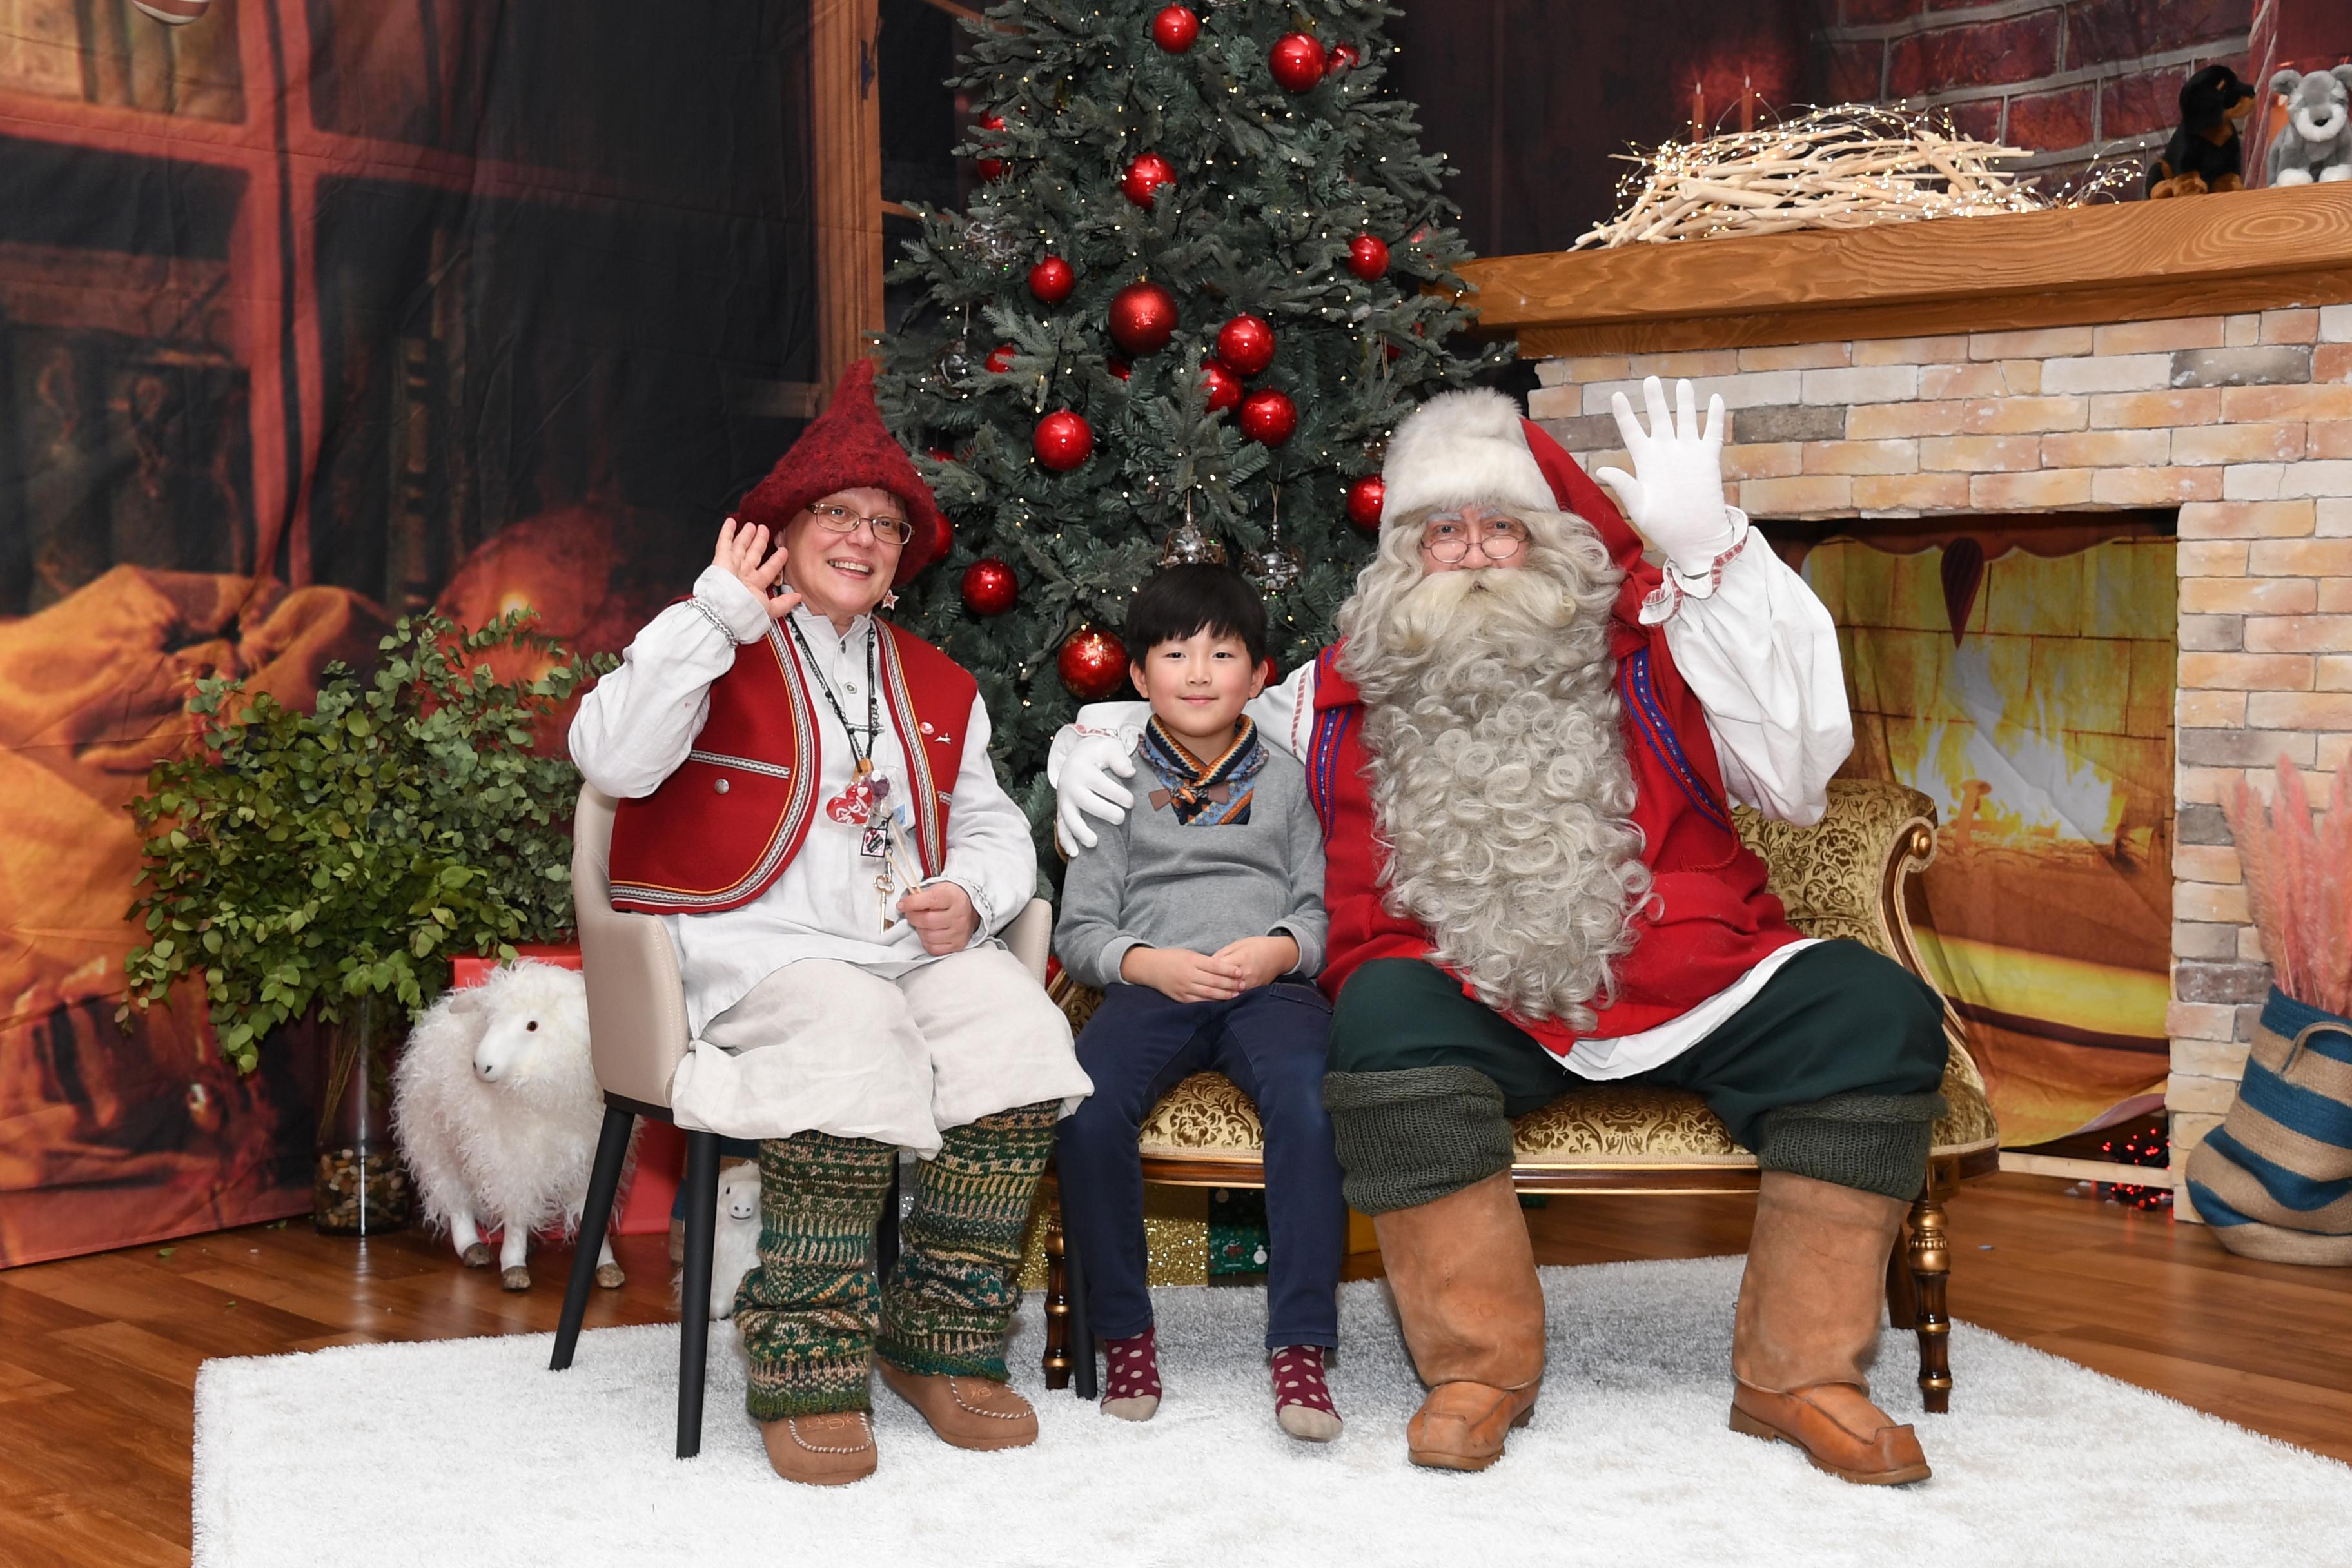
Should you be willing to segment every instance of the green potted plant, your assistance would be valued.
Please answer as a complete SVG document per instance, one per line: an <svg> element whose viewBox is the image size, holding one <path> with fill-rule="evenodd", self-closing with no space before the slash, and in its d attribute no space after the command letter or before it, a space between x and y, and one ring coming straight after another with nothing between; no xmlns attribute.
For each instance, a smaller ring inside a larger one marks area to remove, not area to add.
<svg viewBox="0 0 2352 1568"><path fill-rule="evenodd" d="M304 713L226 678L202 681L190 703L202 732L194 753L157 765L131 808L146 837L133 913L149 937L128 955L129 1005L151 1006L185 976L201 981L219 1048L241 1070L252 1070L273 1031L307 1018L331 1031L321 1099L314 1219L320 1230L364 1234L405 1223L411 1195L388 1130L388 1084L393 1042L447 984L455 955L513 956L515 943L559 940L572 931L569 821L579 782L571 762L534 749L550 715L589 677L613 666L609 655L582 664L517 611L470 632L433 611L399 621L366 680L339 662L327 667L315 709Z"/></svg>

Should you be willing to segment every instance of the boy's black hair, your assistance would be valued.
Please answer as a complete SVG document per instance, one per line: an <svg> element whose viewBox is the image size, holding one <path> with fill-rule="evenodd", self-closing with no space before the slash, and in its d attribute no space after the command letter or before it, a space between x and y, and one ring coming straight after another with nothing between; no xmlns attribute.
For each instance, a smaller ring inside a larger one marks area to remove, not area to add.
<svg viewBox="0 0 2352 1568"><path fill-rule="evenodd" d="M1255 664L1266 658L1267 616L1260 594L1229 565L1185 563L1162 568L1139 586L1128 615L1123 640L1130 657L1139 661L1154 647L1165 642L1184 640L1202 631L1240 639Z"/></svg>

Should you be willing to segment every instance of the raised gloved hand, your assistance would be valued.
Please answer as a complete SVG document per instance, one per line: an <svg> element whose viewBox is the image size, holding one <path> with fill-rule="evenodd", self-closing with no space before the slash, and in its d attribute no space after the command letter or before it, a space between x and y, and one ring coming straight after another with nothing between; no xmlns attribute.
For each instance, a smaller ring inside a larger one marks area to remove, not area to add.
<svg viewBox="0 0 2352 1568"><path fill-rule="evenodd" d="M1651 427L1645 434L1622 391L1612 397L1614 416L1635 473L1604 467L1593 477L1613 492L1628 521L1685 575L1702 576L1739 537L1724 498L1721 464L1725 406L1719 395L1711 397L1703 432L1696 417L1692 383L1681 379L1676 385L1677 417L1669 417L1660 379L1652 375L1642 384Z"/></svg>
<svg viewBox="0 0 2352 1568"><path fill-rule="evenodd" d="M1063 759L1057 789L1056 825L1058 837L1066 848L1094 847L1098 837L1086 820L1089 816L1111 822L1121 822L1135 802L1131 792L1116 783L1114 777L1132 777L1135 772L1130 746L1113 734L1082 733Z"/></svg>

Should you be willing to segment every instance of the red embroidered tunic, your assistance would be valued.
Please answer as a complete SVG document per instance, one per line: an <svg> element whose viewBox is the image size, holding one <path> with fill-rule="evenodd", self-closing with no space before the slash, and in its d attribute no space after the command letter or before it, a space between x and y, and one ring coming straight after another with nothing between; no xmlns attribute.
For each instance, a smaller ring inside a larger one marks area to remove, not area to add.
<svg viewBox="0 0 2352 1568"><path fill-rule="evenodd" d="M740 907L761 897L790 863L808 832L822 768L810 679L782 627L772 625L763 639L740 647L731 668L710 684L709 715L687 759L650 795L620 802L611 847L612 902L616 909L646 913L707 913ZM938 876L944 864L950 807L977 688L975 679L943 653L901 629L877 620L879 676L904 770L876 760L908 784L915 812L914 842L925 877Z"/></svg>
<svg viewBox="0 0 2352 1568"><path fill-rule="evenodd" d="M1766 886L1767 868L1738 838L1704 709L1676 670L1662 627L1640 624L1642 601L1662 584L1660 573L1641 560L1641 543L1607 497L1541 430L1528 426L1530 447L1562 507L1591 522L1626 577L1612 612L1612 643L1625 752L1638 789L1633 816L1653 878L1653 897L1637 919L1637 943L1614 964L1615 994L1591 999L1599 1017L1591 1037L1614 1039L1663 1026L1735 984L1768 954L1802 939ZM1328 958L1319 984L1334 997L1358 965L1375 958L1427 958L1433 945L1426 930L1381 908L1384 859L1375 831L1359 693L1338 669L1336 647L1318 656L1306 760L1310 792L1325 830ZM1559 1023L1511 1017L1562 1058L1577 1041Z"/></svg>

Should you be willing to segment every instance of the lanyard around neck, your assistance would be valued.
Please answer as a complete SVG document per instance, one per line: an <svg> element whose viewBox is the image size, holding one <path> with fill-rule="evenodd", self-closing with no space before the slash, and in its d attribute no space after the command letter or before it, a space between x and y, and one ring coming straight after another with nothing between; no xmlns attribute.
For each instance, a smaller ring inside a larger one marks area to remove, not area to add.
<svg viewBox="0 0 2352 1568"><path fill-rule="evenodd" d="M856 773L862 775L871 769L871 758L879 735L878 686L876 678L876 648L879 630L869 621L866 652L867 676L867 713L863 751L859 744L860 731L850 723L845 711L803 633L789 616L784 623L799 647L806 665L841 725L847 739Z"/></svg>

